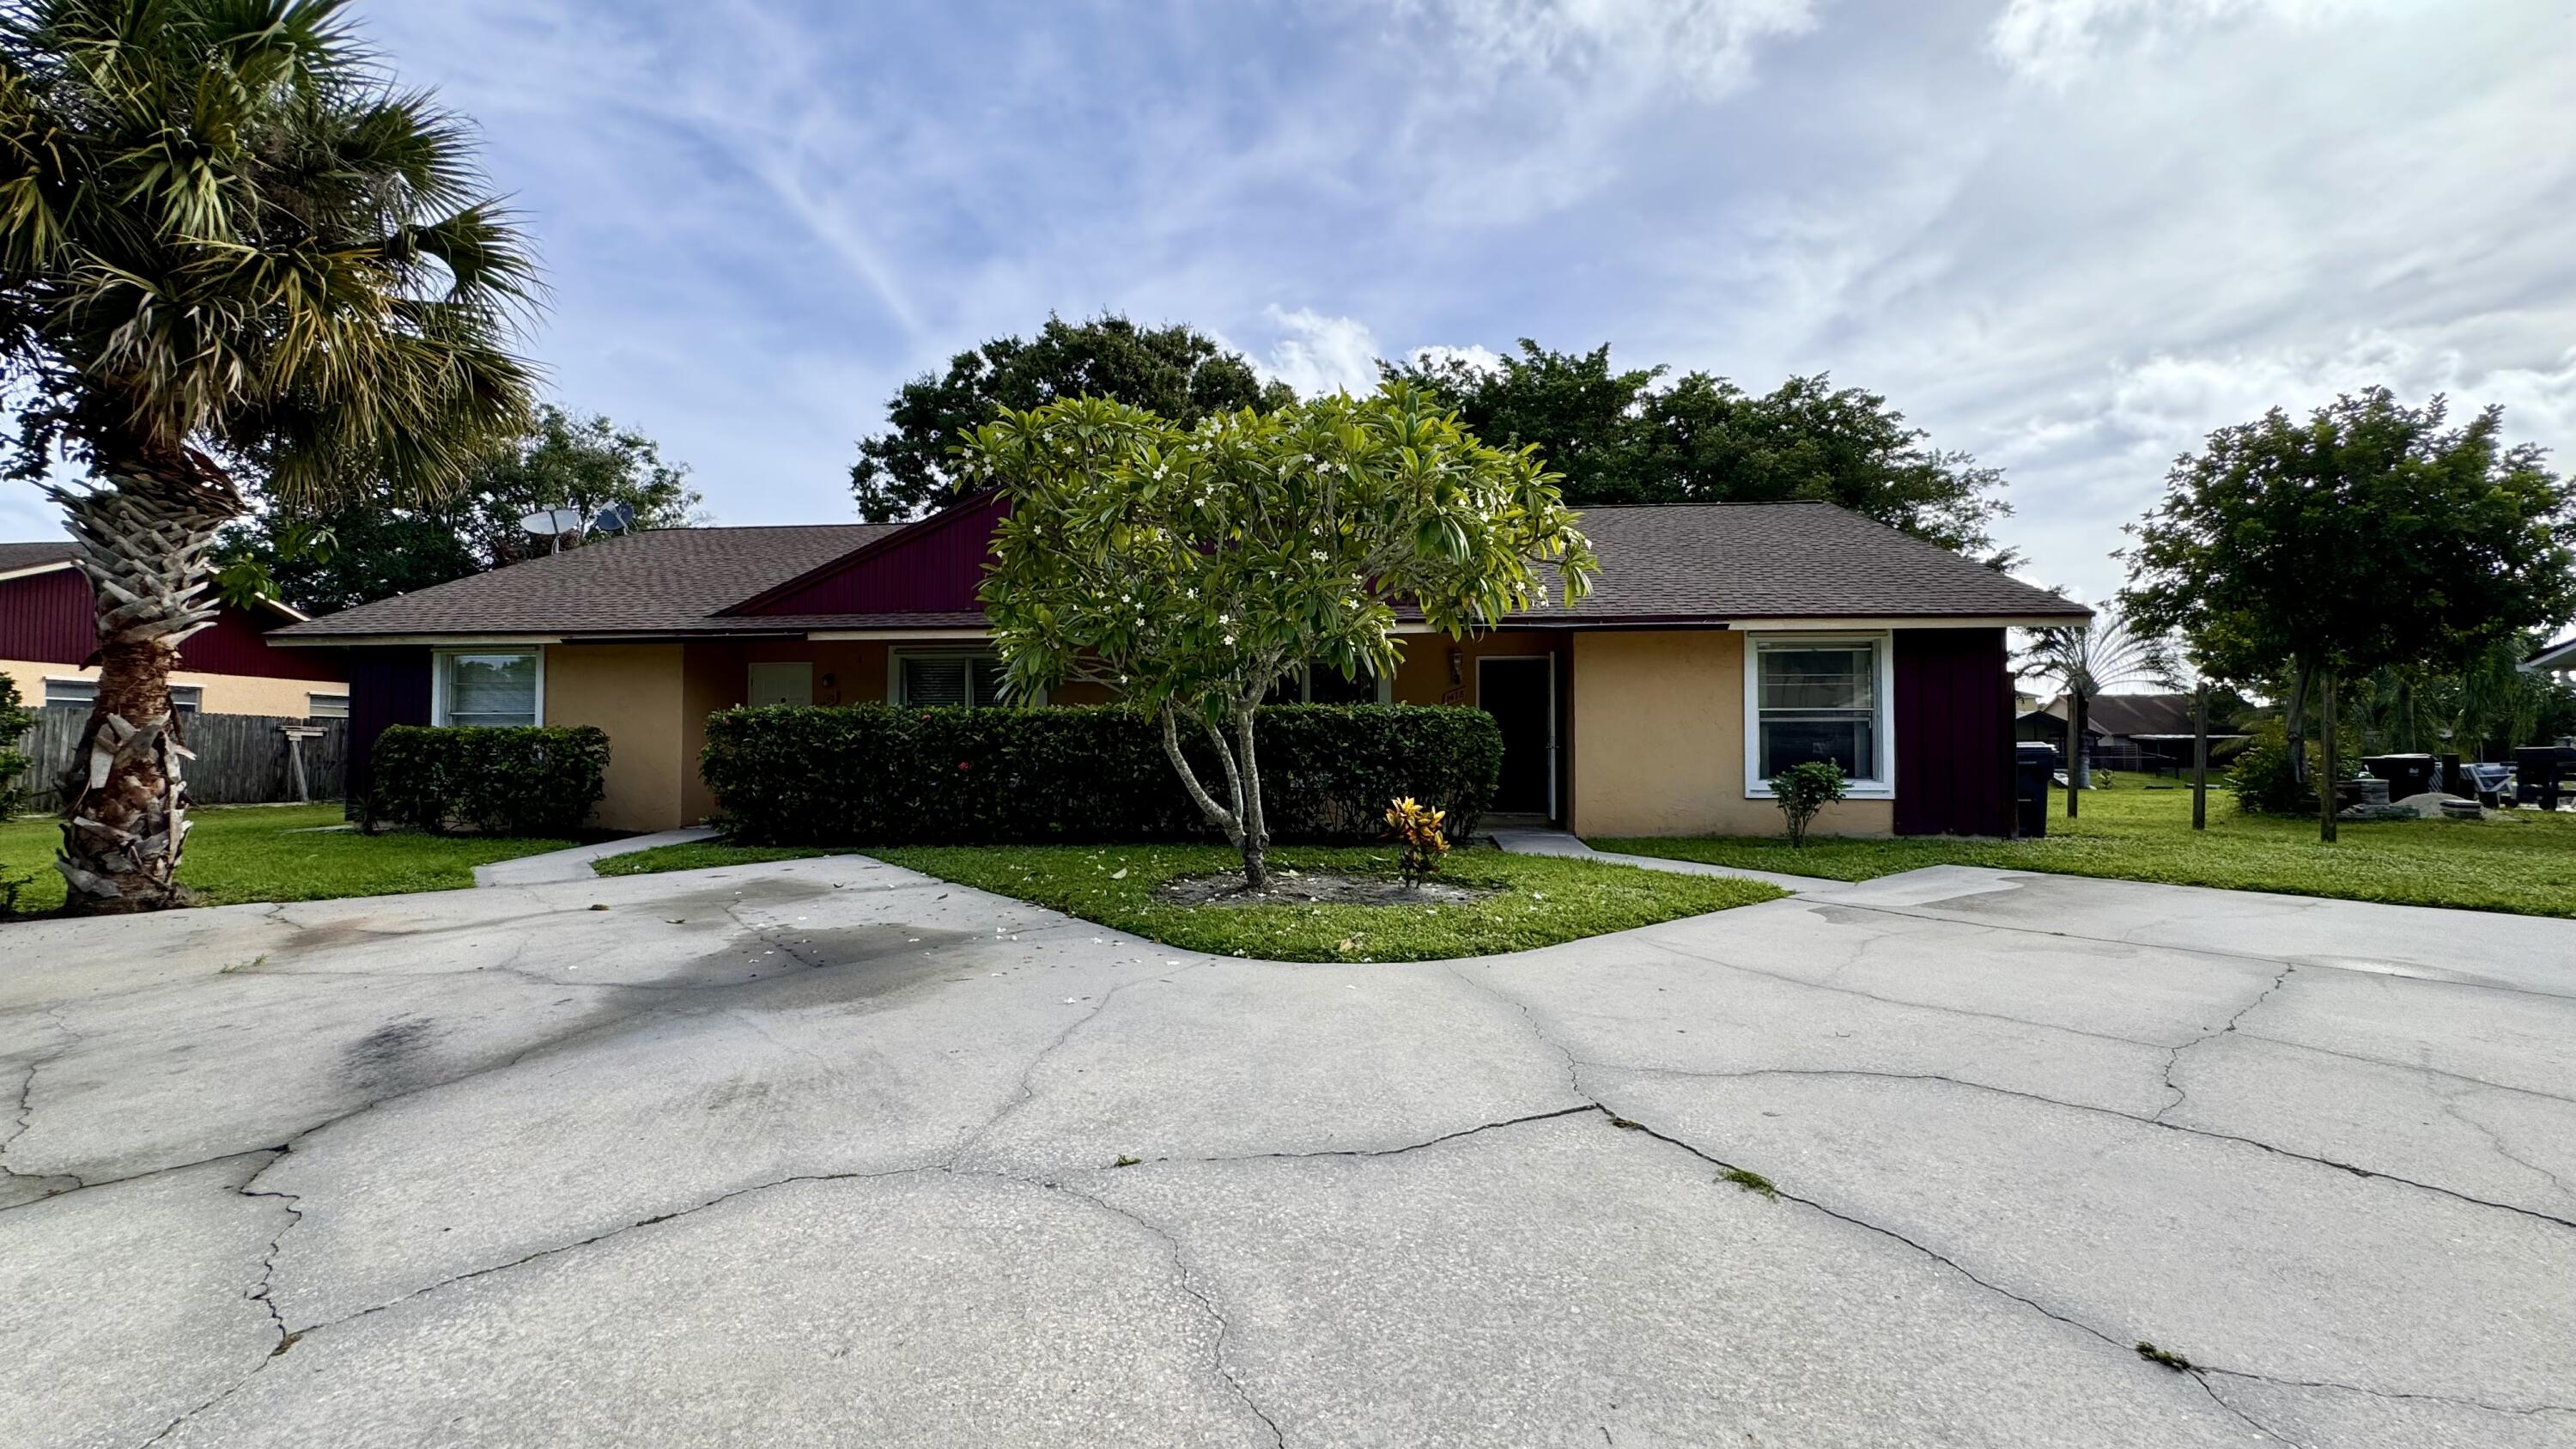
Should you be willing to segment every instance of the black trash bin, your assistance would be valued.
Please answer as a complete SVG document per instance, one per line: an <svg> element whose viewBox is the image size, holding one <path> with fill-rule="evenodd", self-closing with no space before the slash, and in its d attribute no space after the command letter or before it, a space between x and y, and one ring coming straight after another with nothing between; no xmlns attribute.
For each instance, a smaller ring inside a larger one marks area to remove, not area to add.
<svg viewBox="0 0 2576 1449"><path fill-rule="evenodd" d="M2561 746L2522 747L2515 750L2516 803L2556 811L2572 777L2576 777L2576 748Z"/></svg>
<svg viewBox="0 0 2576 1449"><path fill-rule="evenodd" d="M2394 754L2363 758L2361 764L2366 773L2388 782L2390 799L2402 800L2435 790L2440 770L2439 762L2430 754Z"/></svg>
<svg viewBox="0 0 2576 1449"><path fill-rule="evenodd" d="M2026 741L2017 743L2015 784L2017 833L2024 837L2044 837L2047 832L2051 780L2062 757L2057 748L2045 742Z"/></svg>

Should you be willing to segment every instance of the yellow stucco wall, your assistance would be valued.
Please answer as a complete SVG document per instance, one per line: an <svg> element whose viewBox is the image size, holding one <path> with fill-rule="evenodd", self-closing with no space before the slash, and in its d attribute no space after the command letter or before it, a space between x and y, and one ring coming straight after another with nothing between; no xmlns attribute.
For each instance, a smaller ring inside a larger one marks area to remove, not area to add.
<svg viewBox="0 0 2576 1449"><path fill-rule="evenodd" d="M209 713L305 718L309 712L307 696L314 693L347 695L348 685L338 682L208 673L179 670L170 675L172 684L197 686L201 691L200 709ZM46 678L78 678L95 681L99 670L58 663L0 660L0 673L15 681L22 700L32 707L42 704Z"/></svg>
<svg viewBox="0 0 2576 1449"><path fill-rule="evenodd" d="M683 647L677 644L547 645L543 681L545 722L551 726L593 725L607 731L612 746L604 796L592 819L604 828L643 831L667 829L684 822ZM694 778L694 754L684 757L687 777Z"/></svg>
<svg viewBox="0 0 2576 1449"><path fill-rule="evenodd" d="M1743 635L1721 630L1583 632L1574 636L1571 675L1575 715L1582 723L1573 740L1576 779L1570 828L1587 835L1777 834L1783 826L1775 803L1746 795L1744 772ZM1841 801L1820 814L1813 829L1827 834L1888 834L1894 826L1892 801Z"/></svg>

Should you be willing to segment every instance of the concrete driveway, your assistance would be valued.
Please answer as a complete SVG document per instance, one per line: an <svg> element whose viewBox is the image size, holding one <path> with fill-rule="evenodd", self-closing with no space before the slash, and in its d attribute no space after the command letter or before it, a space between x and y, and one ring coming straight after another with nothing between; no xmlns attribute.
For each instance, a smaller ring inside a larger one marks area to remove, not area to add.
<svg viewBox="0 0 2576 1449"><path fill-rule="evenodd" d="M799 1444L1212 1446L2573 1445L2576 1412L2576 924L1945 868L1519 956L1405 966L1290 965L1197 958L855 857L677 875L0 929L0 1164L0 1443L15 1445ZM2191 1362L2187 1373L2142 1358L2142 1339Z"/></svg>

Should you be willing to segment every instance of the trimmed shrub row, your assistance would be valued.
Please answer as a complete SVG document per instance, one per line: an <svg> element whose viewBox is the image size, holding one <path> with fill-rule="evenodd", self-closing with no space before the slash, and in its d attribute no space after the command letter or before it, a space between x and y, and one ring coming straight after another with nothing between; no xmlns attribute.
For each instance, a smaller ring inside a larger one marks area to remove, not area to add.
<svg viewBox="0 0 2576 1449"><path fill-rule="evenodd" d="M736 840L768 844L963 844L1214 839L1217 834L1192 803L1163 751L1158 725L1144 712L1125 706L972 709L858 705L833 707L737 707L711 715L701 768ZM1257 754L1270 833L1278 842L1347 843L1378 840L1389 800L1407 795L1447 811L1452 834L1468 834L1491 795L1502 758L1501 732L1483 711L1459 707L1290 705L1265 708L1256 717ZM1184 744L1201 781L1222 800L1223 775L1212 748L1201 738Z"/></svg>
<svg viewBox="0 0 2576 1449"><path fill-rule="evenodd" d="M580 828L604 793L604 773L611 755L607 733L592 726L505 728L391 726L378 737L371 754L372 787L365 805L364 824L395 823L438 833L460 827L495 834L525 836L566 835Z"/></svg>

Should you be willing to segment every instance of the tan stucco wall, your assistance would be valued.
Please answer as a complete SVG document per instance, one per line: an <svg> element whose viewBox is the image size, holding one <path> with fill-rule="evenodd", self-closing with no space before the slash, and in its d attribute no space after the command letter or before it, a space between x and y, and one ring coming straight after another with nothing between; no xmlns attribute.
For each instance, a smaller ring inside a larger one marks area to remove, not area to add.
<svg viewBox="0 0 2576 1449"><path fill-rule="evenodd" d="M607 731L612 746L604 796L592 819L607 829L661 830L683 823L683 707L684 679L682 646L675 644L554 645L544 648L544 722L551 726L593 725ZM694 777L694 755L686 756L687 774Z"/></svg>
<svg viewBox="0 0 2576 1449"><path fill-rule="evenodd" d="M1618 836L1780 833L1783 822L1773 801L1746 796L1744 772L1743 635L1720 630L1588 632L1574 635L1571 674L1575 714L1583 723L1573 742L1576 776L1571 827L1579 834ZM1819 816L1813 829L1828 834L1888 834L1894 826L1892 801L1837 802Z"/></svg>
<svg viewBox="0 0 2576 1449"><path fill-rule="evenodd" d="M304 718L308 716L308 693L348 694L347 684L324 681L207 673L179 670L170 674L172 684L197 686L201 691L200 709L208 713ZM42 705L46 678L78 678L96 681L99 670L56 663L0 660L0 673L16 682L22 700L32 707Z"/></svg>

